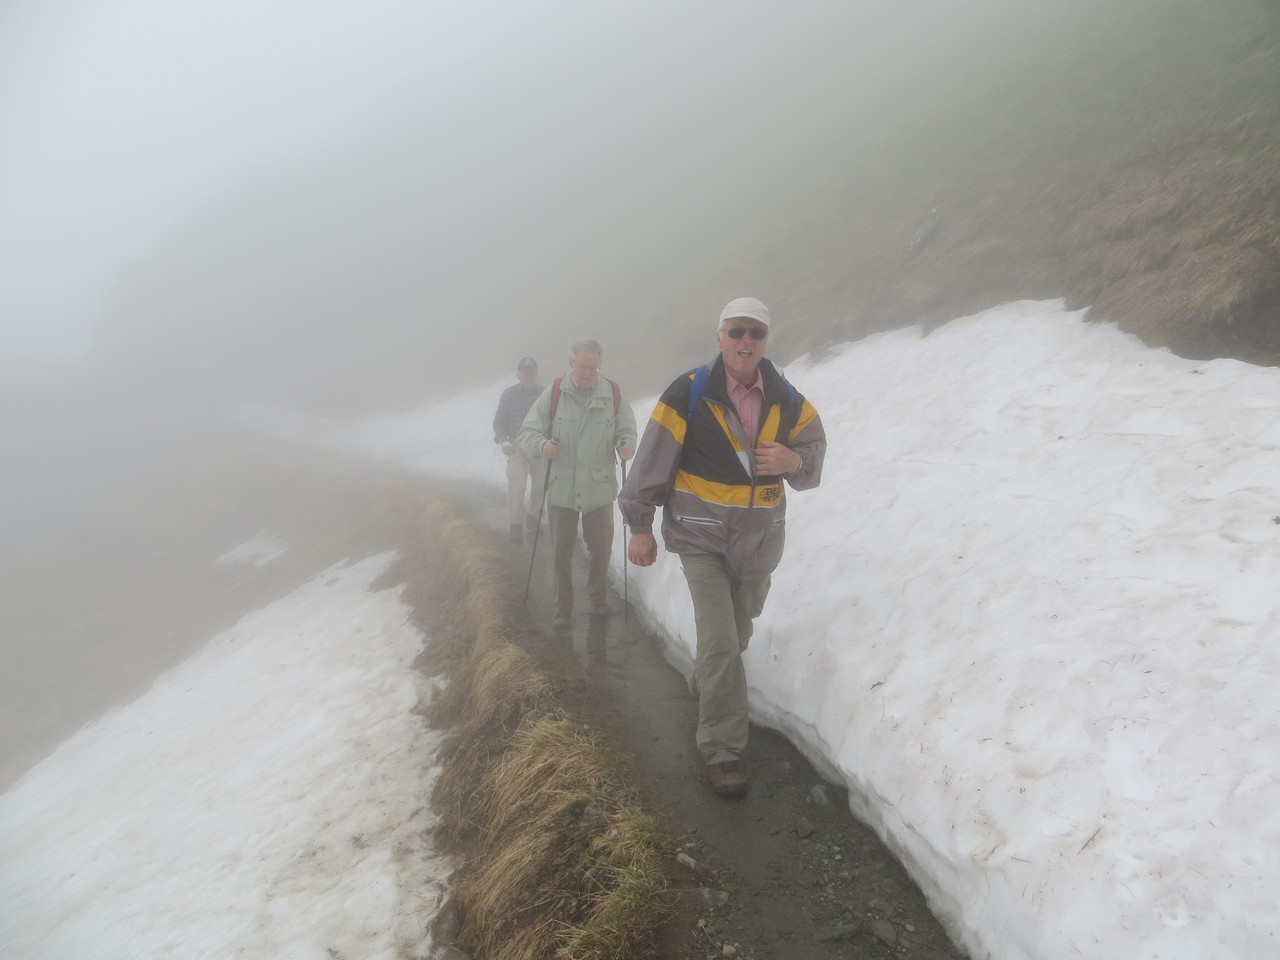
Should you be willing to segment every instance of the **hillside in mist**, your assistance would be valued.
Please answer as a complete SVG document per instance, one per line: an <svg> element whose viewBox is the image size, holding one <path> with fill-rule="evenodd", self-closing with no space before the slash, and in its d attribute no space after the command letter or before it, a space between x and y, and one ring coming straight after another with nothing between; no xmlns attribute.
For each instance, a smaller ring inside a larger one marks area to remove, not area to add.
<svg viewBox="0 0 1280 960"><path fill-rule="evenodd" d="M239 183L196 208L118 284L96 348L105 365L153 391L218 402L249 398L337 415L400 407L500 374L529 352L553 369L571 337L594 334L605 343L607 371L642 392L710 350L715 314L727 298L751 294L768 302L779 320L772 350L780 359L890 327L943 321L1012 298L1057 296L1184 354L1280 361L1280 9L1262 0L1090 0L1070 6L990 0L977 4L809 5L781 14L756 5L698 10L671 21L611 18L584 3L536 43L520 44L402 96L325 147Z"/></svg>

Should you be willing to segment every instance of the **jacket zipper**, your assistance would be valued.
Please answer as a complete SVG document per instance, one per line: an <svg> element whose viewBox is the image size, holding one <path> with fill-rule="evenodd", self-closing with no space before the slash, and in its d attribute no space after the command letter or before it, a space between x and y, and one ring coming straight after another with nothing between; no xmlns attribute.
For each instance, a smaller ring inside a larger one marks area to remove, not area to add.
<svg viewBox="0 0 1280 960"><path fill-rule="evenodd" d="M757 483L757 475L753 452L749 447L747 454L750 465L750 483L747 509L749 514L754 508L754 502ZM753 438L746 438L745 428L735 406L731 400L726 406L737 421L743 437L747 439L747 443L754 443ZM733 572L735 577L740 581L743 558L734 550L730 550L731 554L735 555L737 561Z"/></svg>

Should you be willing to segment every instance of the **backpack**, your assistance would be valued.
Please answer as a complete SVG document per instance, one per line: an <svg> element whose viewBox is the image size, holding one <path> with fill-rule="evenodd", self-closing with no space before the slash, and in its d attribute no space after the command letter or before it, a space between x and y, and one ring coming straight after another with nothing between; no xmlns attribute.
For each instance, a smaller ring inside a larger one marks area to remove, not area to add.
<svg viewBox="0 0 1280 960"><path fill-rule="evenodd" d="M557 377L552 384L550 404L551 418L554 419L558 405L561 389L561 385L563 377ZM616 416L620 403L620 389L617 383L605 377L606 382L611 385L613 397L613 409Z"/></svg>

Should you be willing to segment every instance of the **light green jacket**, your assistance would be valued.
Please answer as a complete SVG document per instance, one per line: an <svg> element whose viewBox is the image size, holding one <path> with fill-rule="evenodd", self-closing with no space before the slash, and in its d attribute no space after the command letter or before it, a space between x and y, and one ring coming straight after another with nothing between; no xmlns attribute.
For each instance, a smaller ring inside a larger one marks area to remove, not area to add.
<svg viewBox="0 0 1280 960"><path fill-rule="evenodd" d="M549 438L559 441L558 452L552 461L546 492L548 505L586 512L613 503L618 493L618 469L615 448L623 440L634 447L637 435L634 413L625 398L621 398L615 414L613 389L609 381L600 376L590 398L585 404L578 399L571 377L567 375L563 379L554 420L551 414L552 388L544 390L530 410L516 438L517 444L533 462L533 469L546 471L546 461L542 459L542 447Z"/></svg>

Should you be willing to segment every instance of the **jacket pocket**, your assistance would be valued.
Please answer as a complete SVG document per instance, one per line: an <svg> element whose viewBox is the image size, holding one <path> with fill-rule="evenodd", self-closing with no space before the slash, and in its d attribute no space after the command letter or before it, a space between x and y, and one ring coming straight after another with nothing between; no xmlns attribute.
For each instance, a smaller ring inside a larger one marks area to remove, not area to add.
<svg viewBox="0 0 1280 960"><path fill-rule="evenodd" d="M681 523L683 523L700 526L717 527L724 527L723 521L715 518L705 517L699 517L683 515L677 515L676 520Z"/></svg>

